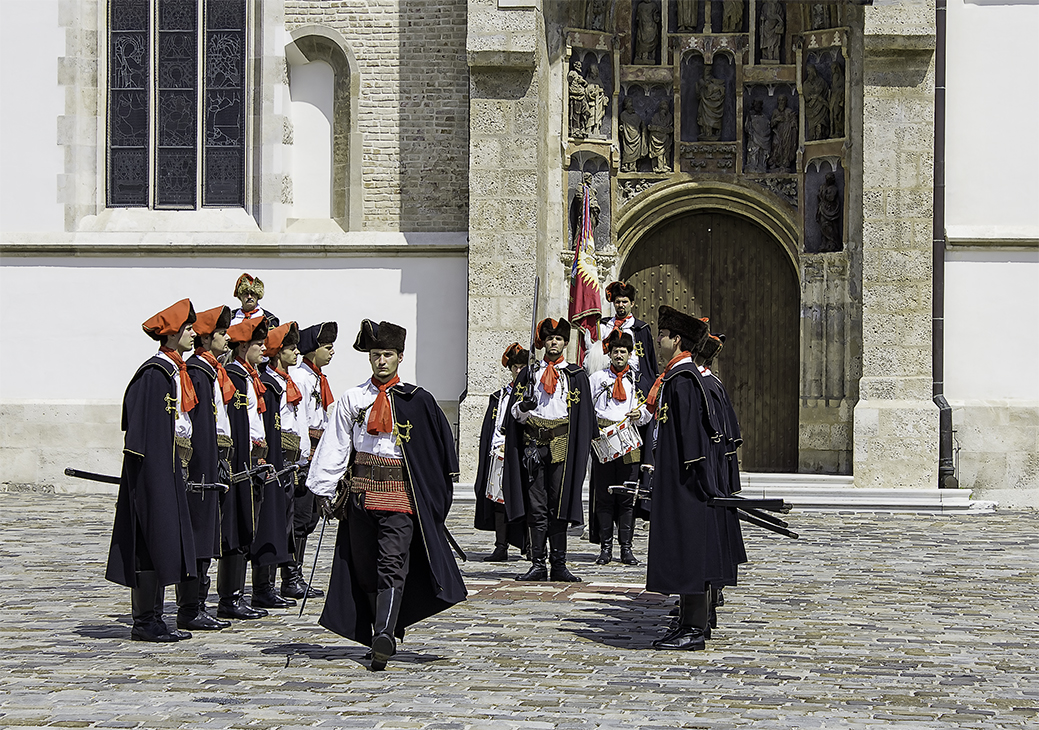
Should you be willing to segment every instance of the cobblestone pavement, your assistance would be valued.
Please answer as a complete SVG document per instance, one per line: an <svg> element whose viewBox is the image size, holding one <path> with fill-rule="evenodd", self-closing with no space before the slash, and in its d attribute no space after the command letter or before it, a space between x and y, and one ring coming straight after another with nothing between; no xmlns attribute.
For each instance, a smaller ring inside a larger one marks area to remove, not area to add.
<svg viewBox="0 0 1039 730"><path fill-rule="evenodd" d="M302 620L291 610L169 646L129 642L129 592L102 579L115 498L4 493L0 495L3 535L0 592L0 726L254 728L336 727L395 728L1027 728L1039 728L1039 514L1025 511L968 516L792 513L789 518L802 537L795 541L747 528L750 559L739 587L728 590L715 635L704 653L667 653L648 648L666 622L671 599L642 591L643 567L594 566L594 546L571 537L573 569L586 579L582 584L521 584L506 578L523 564L463 563L470 596L462 605L414 627L385 673L371 673L362 658L366 650L316 626L321 600L310 602ZM489 552L491 537L468 528L473 504L457 504L451 530L474 558ZM317 584L327 582L328 549L319 563ZM645 531L640 529L636 552L645 553Z"/></svg>

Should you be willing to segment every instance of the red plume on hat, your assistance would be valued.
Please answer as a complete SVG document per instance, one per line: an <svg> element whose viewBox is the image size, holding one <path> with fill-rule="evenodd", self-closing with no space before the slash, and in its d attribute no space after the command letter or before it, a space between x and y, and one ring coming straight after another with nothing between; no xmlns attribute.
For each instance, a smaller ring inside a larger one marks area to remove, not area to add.
<svg viewBox="0 0 1039 730"><path fill-rule="evenodd" d="M606 298L608 302L612 302L618 298L627 298L634 301L635 293L635 286L621 281L613 281L606 288Z"/></svg>
<svg viewBox="0 0 1039 730"><path fill-rule="evenodd" d="M502 356L502 367L509 368L515 365L526 365L530 353L517 342L514 342L507 347Z"/></svg>
<svg viewBox="0 0 1039 730"><path fill-rule="evenodd" d="M615 347L621 347L626 348L630 353L634 348L634 342L630 333L615 329L605 338L602 344L603 353L608 354Z"/></svg>
<svg viewBox="0 0 1039 730"><path fill-rule="evenodd" d="M539 322L536 329L535 347L540 349L544 347L544 341L549 337L555 335L560 335L568 344L571 334L571 324L565 319L558 320L547 318Z"/></svg>
<svg viewBox="0 0 1039 730"><path fill-rule="evenodd" d="M161 342L165 337L176 335L185 325L196 321L196 315L189 299L183 299L154 315L142 324L142 330L153 339Z"/></svg>

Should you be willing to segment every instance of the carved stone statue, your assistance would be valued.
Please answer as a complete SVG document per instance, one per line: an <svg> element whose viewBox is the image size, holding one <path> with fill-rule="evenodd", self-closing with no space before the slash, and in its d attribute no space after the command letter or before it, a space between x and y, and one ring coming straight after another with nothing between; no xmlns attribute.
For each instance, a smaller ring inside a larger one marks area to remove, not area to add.
<svg viewBox="0 0 1039 730"><path fill-rule="evenodd" d="M674 120L667 99L661 101L655 114L648 125L648 152L653 164L653 173L666 173L671 171L670 158L673 148Z"/></svg>
<svg viewBox="0 0 1039 730"><path fill-rule="evenodd" d="M845 137L845 81L843 67L835 61L831 64L832 86L829 99L829 110L830 134L834 137Z"/></svg>
<svg viewBox="0 0 1039 730"><path fill-rule="evenodd" d="M601 134L601 129L609 99L599 75L599 68L597 64L590 64L589 69L589 75L587 80L586 97L589 116L587 128L587 134L592 137Z"/></svg>
<svg viewBox="0 0 1039 730"><path fill-rule="evenodd" d="M589 117L590 117L587 98L587 90L588 84L582 73L582 63L575 60L567 76L568 82L568 103L570 136L575 137L582 137L587 136L588 132Z"/></svg>
<svg viewBox="0 0 1039 730"><path fill-rule="evenodd" d="M587 29L603 31L607 30L607 23L610 0L587 0L586 21L585 26Z"/></svg>
<svg viewBox="0 0 1039 730"><path fill-rule="evenodd" d="M621 172L631 172L636 171L638 161L647 155L647 147L644 124L640 115L635 111L633 99L626 97L620 117L620 123L619 138L621 146Z"/></svg>
<svg viewBox="0 0 1039 730"><path fill-rule="evenodd" d="M777 63L781 61L780 54L785 26L784 14L782 4L777 0L764 0L761 6L760 27L759 39L762 61Z"/></svg>
<svg viewBox="0 0 1039 730"><path fill-rule="evenodd" d="M788 107L788 99L786 95L779 95L777 102L777 106L771 117L771 126L772 132L771 149L768 159L768 165L769 171L791 172L794 168L798 146L798 120L797 113L792 109Z"/></svg>
<svg viewBox="0 0 1039 730"><path fill-rule="evenodd" d="M805 69L805 78L802 85L802 101L805 110L806 140L828 139L829 135L830 112L829 107L829 89L824 79L820 77L815 66L808 63Z"/></svg>
<svg viewBox="0 0 1039 730"><path fill-rule="evenodd" d="M696 90L698 98L697 120L699 141L715 141L719 139L722 129L722 122L726 97L726 84L724 80L712 77L712 64L705 64L702 77L696 84Z"/></svg>
<svg viewBox="0 0 1039 730"><path fill-rule="evenodd" d="M740 32L742 29L744 9L744 5L743 0L723 0L723 10L722 29L724 33Z"/></svg>
<svg viewBox="0 0 1039 730"><path fill-rule="evenodd" d="M767 168L767 162L771 146L771 124L769 119L763 112L763 101L755 98L752 102L745 126L746 142L746 170L752 172L765 172Z"/></svg>
<svg viewBox="0 0 1039 730"><path fill-rule="evenodd" d="M582 174L582 186L579 194L575 195L576 217L574 232L575 243L580 234L583 224L584 197L586 190L589 196L589 213L592 231L596 229L599 223L601 212L601 207L597 199L597 194L593 182L593 175L589 171Z"/></svg>
<svg viewBox="0 0 1039 730"><path fill-rule="evenodd" d="M819 227L821 238L820 252L832 252L841 251L843 247L843 230L841 221L842 207L842 201L834 173L830 172L826 175L817 195L817 202L816 221Z"/></svg>
<svg viewBox="0 0 1039 730"><path fill-rule="evenodd" d="M699 0L677 0L676 5L678 30L681 32L695 32L697 23Z"/></svg>
<svg viewBox="0 0 1039 730"><path fill-rule="evenodd" d="M812 30L824 29L834 27L831 17L831 5L823 2L812 3L810 11L810 26Z"/></svg>
<svg viewBox="0 0 1039 730"><path fill-rule="evenodd" d="M653 64L660 40L660 27L661 17L657 5L649 0L643 0L638 6L636 12L636 24L635 55L634 64Z"/></svg>

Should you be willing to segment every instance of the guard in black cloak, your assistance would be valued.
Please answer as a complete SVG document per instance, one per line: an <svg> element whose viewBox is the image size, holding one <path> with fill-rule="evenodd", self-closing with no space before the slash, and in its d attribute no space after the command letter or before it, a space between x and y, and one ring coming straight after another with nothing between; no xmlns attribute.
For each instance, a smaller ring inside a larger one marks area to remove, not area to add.
<svg viewBox="0 0 1039 730"><path fill-rule="evenodd" d="M422 388L401 382L396 370L403 358L406 330L392 323L363 320L353 349L368 353L373 378L351 389L338 400L311 461L307 485L316 495L323 515L332 515L332 500L342 477L347 475L336 503L336 516L340 518L330 581L320 624L331 631L372 648L372 670L382 670L396 651L396 638L403 638L405 628L464 600L467 592L447 540L444 523L451 505L458 464L450 425L433 396Z"/></svg>
<svg viewBox="0 0 1039 730"><path fill-rule="evenodd" d="M236 392L218 358L229 351L226 331L230 321L230 309L224 305L199 313L195 325L195 352L186 362L199 404L190 414L192 422L192 454L188 466L189 481L203 486L187 493L196 551L197 577L176 585L178 628L196 630L215 630L230 627L230 622L213 617L207 612L205 604L210 584L209 571L211 561L221 555L220 504L222 492L231 483L228 462L220 457L220 443L229 448L231 442L227 406Z"/></svg>
<svg viewBox="0 0 1039 730"><path fill-rule="evenodd" d="M257 619L267 615L266 610L249 606L244 599L247 559L254 539L264 488L263 476L245 476L265 459L267 450L262 412L267 407L263 397L266 389L256 368L263 356L264 344L269 329L266 318L256 317L231 325L228 329L233 359L226 369L236 392L228 410L232 441L229 459L233 477L230 490L224 495L222 514L222 556L218 566L217 587L220 598L216 615L221 618Z"/></svg>
<svg viewBox="0 0 1039 730"><path fill-rule="evenodd" d="M570 338L571 326L567 320L544 319L536 327L535 346L544 349L543 359L520 372L506 425L504 493L507 516L510 521L525 519L529 530L531 568L516 580L577 582L581 580L566 567L566 529L583 523L582 488L587 470L591 439L597 433L588 376L580 366L566 363L563 352ZM550 547L549 559L551 572L546 567L546 538Z"/></svg>
<svg viewBox="0 0 1039 730"><path fill-rule="evenodd" d="M712 372L711 366L723 347L725 335L710 334L695 359L702 375L704 388L710 402L713 427L720 433L720 440L712 441L718 485L723 493L730 496L741 491L737 452L742 440L737 417L728 394L719 378ZM712 585L712 626L715 607L724 605L722 585L737 585L738 565L748 562L739 521L734 508L716 510L724 519L723 525L728 545L728 556L731 563L731 573L723 583L717 586Z"/></svg>
<svg viewBox="0 0 1039 730"><path fill-rule="evenodd" d="M693 362L692 353L698 352L708 334L708 323L667 306L660 306L658 323L658 343L661 354L670 361L651 389L647 403L656 420L655 464L647 574L647 591L680 595L679 624L653 645L658 649L703 650L709 626L711 584L722 580L726 570L724 537L720 534L715 509L706 503L710 497L724 496L718 485L712 461L711 434L708 430L710 408L699 371Z"/></svg>
<svg viewBox="0 0 1039 730"><path fill-rule="evenodd" d="M483 560L488 562L508 562L508 547L511 543L522 550L526 549L526 528L518 522L509 523L506 516L503 482L505 459L505 425L511 398L519 372L528 364L529 352L518 343L513 343L503 352L502 365L510 371L510 382L504 387L490 395L481 430L479 450L479 460L475 484L476 500L474 527L479 530L495 532L495 550Z"/></svg>
<svg viewBox="0 0 1039 730"><path fill-rule="evenodd" d="M265 480L256 530L250 552L253 572L252 606L263 608L285 608L296 604L295 599L283 597L274 586L278 566L294 560L294 547L292 543L292 507L291 494L295 487L295 473L288 473ZM293 445L287 443L283 437L290 429L282 406L294 399L297 405L302 397L291 380L275 372L286 362L295 363L299 336L298 325L294 322L288 322L269 331L265 343L264 356L270 359L259 379L264 387L263 398L265 405L262 417L267 448L265 460L277 474L299 458L299 437L294 433Z"/></svg>
<svg viewBox="0 0 1039 730"><path fill-rule="evenodd" d="M641 447L615 457L594 455L592 463L591 491L589 505L589 541L600 545L600 554L596 561L600 566L612 562L614 527L616 521L621 562L628 565L638 565L632 549L634 526L635 495L623 492L611 493L609 487L623 485L627 482L639 482L642 457ZM611 365L590 375L590 386L599 430L614 427L640 429L649 423L652 416L644 406L645 395L638 387L629 357L633 347L633 340L629 333L619 330L611 330L601 348L610 354Z"/></svg>
<svg viewBox="0 0 1039 730"><path fill-rule="evenodd" d="M106 575L108 580L131 588L132 640L166 642L190 638L189 632L169 628L162 619L164 586L183 582L195 577L197 569L189 509L185 492L186 469L191 447L191 412L198 402L182 355L193 348L195 312L186 298L150 318L142 326L145 333L161 344L159 352L144 363L137 371L128 385L123 401L124 456Z"/></svg>
<svg viewBox="0 0 1039 730"><path fill-rule="evenodd" d="M599 341L604 342L614 330L629 334L634 342L629 359L629 364L637 386L644 394L648 392L658 374L658 367L652 332L649 323L636 318L633 314L635 287L623 281L614 281L607 285L605 292L607 301L613 304L615 315L599 322ZM597 350L593 343L585 342L589 355ZM585 366L587 370L592 364L587 356ZM582 336L588 337L583 329ZM591 367L593 372L600 368Z"/></svg>
<svg viewBox="0 0 1039 730"><path fill-rule="evenodd" d="M296 367L292 369L293 377L302 395L300 422L305 426L312 455L323 433L334 398L327 376L321 370L331 362L338 333L338 324L332 320L300 330L299 352L303 355ZM305 596L318 597L325 595L323 591L305 582L302 562L305 558L308 538L316 527L319 517L315 496L306 486L306 478L309 468L309 461L301 467L293 497L293 527L295 551L295 560L287 566L283 566L281 592L283 596L299 599Z"/></svg>

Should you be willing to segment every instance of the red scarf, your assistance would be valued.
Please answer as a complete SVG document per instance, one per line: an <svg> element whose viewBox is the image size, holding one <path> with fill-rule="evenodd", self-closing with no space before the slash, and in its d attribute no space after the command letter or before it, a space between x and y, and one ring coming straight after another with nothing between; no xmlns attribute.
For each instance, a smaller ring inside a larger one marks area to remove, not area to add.
<svg viewBox="0 0 1039 730"><path fill-rule="evenodd" d="M231 381L224 367L210 351L199 348L195 350L195 354L212 366L217 371L217 380L222 393L222 398L225 405L231 401L237 391L234 385Z"/></svg>
<svg viewBox="0 0 1039 730"><path fill-rule="evenodd" d="M674 356L668 363L663 372L658 376L650 390L646 403L649 412L655 414L657 406L657 399L660 388L666 375L674 365L684 358L691 357L691 353L687 351L681 351Z"/></svg>
<svg viewBox="0 0 1039 730"><path fill-rule="evenodd" d="M320 392L323 410L327 410L330 405L334 402L334 398L327 377L323 374L321 369L308 359L304 358L305 363L311 368L313 372L319 376L320 382Z"/></svg>
<svg viewBox="0 0 1039 730"><path fill-rule="evenodd" d="M262 414L266 412L266 404L262 396L266 393L266 388L261 381L257 370L245 360L241 358L237 358L237 362L241 364L251 378L257 403L258 412Z"/></svg>
<svg viewBox="0 0 1039 730"><path fill-rule="evenodd" d="M625 364L624 368L618 372L611 363L610 369L616 376L613 387L612 398L618 402L622 402L626 401L628 397L623 385L623 376L628 373L631 365Z"/></svg>
<svg viewBox="0 0 1039 730"><path fill-rule="evenodd" d="M250 319L255 316L260 314L262 310L258 307L256 307L248 312L242 311L243 317L245 319Z"/></svg>
<svg viewBox="0 0 1039 730"><path fill-rule="evenodd" d="M381 433L391 433L393 426L392 410L386 390L400 382L399 376L395 376L386 383L380 383L373 377L370 382L379 390L369 415L367 431L370 435L377 435Z"/></svg>
<svg viewBox="0 0 1039 730"><path fill-rule="evenodd" d="M180 391L181 411L185 413L189 412L197 405L198 401L193 384L188 373L185 363L178 352L165 346L161 346L160 351L167 355L176 365L179 371Z"/></svg>
<svg viewBox="0 0 1039 730"><path fill-rule="evenodd" d="M286 398L289 405L294 406L302 401L302 394L298 387L290 376L287 371L283 371L275 367L275 371L286 380Z"/></svg>
<svg viewBox="0 0 1039 730"><path fill-rule="evenodd" d="M541 383L544 390L550 396L555 394L559 377L558 372L554 365L563 360L563 354L559 354L556 358L552 359L545 358L546 367L541 379Z"/></svg>

